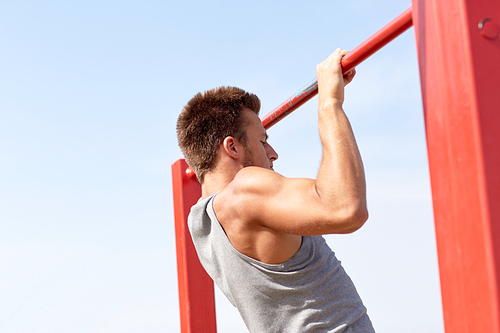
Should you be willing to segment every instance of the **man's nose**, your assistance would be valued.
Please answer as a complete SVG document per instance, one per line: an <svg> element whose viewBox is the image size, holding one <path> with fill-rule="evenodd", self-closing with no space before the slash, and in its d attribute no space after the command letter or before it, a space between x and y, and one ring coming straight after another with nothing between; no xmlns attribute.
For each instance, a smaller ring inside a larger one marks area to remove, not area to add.
<svg viewBox="0 0 500 333"><path fill-rule="evenodd" d="M268 144L268 150L267 154L268 158L272 161L274 161L278 159L278 155L271 145Z"/></svg>

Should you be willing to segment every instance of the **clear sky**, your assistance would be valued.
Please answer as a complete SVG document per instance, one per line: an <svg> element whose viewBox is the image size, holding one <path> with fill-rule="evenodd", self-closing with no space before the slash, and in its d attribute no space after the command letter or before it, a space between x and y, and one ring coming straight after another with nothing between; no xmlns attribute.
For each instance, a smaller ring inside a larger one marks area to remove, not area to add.
<svg viewBox="0 0 500 333"><path fill-rule="evenodd" d="M175 123L181 108L197 92L223 85L237 86L261 96L263 116L315 77L315 66L337 47L352 49L411 5L410 0L302 1L55 1L16 1L0 1L0 332L179 332L179 323L170 165L182 156L176 142ZM412 28L358 67L356 79L347 87L345 108L357 138L366 170L370 218L363 228L353 234L325 236L355 283L378 333L443 333L440 293L424 126L414 34ZM269 130L270 142L280 155L274 170L290 177L315 177L322 152L317 134L316 98ZM218 332L245 332L244 326L236 311L217 293Z"/></svg>

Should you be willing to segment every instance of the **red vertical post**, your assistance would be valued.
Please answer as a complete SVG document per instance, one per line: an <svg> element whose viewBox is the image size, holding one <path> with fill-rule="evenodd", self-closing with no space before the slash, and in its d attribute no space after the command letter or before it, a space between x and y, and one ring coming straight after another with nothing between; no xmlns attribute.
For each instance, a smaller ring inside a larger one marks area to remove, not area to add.
<svg viewBox="0 0 500 333"><path fill-rule="evenodd" d="M450 333L471 332L500 333L500 152L500 0L413 0L413 20L416 34L423 100L438 253L445 326L445 330Z"/></svg>
<svg viewBox="0 0 500 333"><path fill-rule="evenodd" d="M174 205L178 282L181 328L181 333L216 333L216 325L214 290L213 282L199 262L187 225L187 218L191 208L201 196L201 188L200 184L188 166L184 159L179 159L172 166L173 197Z"/></svg>

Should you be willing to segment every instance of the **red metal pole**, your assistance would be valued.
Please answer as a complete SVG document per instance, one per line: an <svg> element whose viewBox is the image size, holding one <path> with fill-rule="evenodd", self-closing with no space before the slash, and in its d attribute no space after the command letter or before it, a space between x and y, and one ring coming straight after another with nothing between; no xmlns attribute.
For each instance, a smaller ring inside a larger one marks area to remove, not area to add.
<svg viewBox="0 0 500 333"><path fill-rule="evenodd" d="M453 333L480 332L500 333L500 118L500 2L496 0L413 0L415 28L422 88L437 244L445 327L446 332Z"/></svg>
<svg viewBox="0 0 500 333"><path fill-rule="evenodd" d="M354 68L412 26L412 8L410 7L354 49L350 51L348 55L343 58L342 63L344 73ZM295 94L265 116L262 122L264 128L268 129L279 121L298 108L317 94L317 80L315 79L301 89Z"/></svg>
<svg viewBox="0 0 500 333"><path fill-rule="evenodd" d="M201 196L201 187L194 174L188 166L184 159L179 159L172 166L172 173L176 242L179 297L181 328L181 333L195 333L199 332L216 333L215 299L213 282L200 263L195 250L187 225L187 218L191 208Z"/></svg>

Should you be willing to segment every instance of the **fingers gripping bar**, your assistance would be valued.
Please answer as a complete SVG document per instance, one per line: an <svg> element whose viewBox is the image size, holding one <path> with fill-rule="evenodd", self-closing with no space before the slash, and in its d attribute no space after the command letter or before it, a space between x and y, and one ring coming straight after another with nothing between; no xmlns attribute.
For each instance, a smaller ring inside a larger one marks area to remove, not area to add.
<svg viewBox="0 0 500 333"><path fill-rule="evenodd" d="M408 29L413 25L412 18L412 7L410 7L350 52L342 59L342 65L344 74L358 65L376 52ZM313 97L318 94L318 84L316 78L265 116L262 121L264 128L267 129L274 125Z"/></svg>

